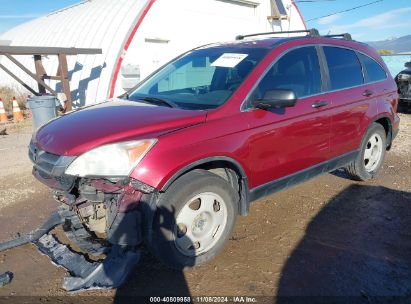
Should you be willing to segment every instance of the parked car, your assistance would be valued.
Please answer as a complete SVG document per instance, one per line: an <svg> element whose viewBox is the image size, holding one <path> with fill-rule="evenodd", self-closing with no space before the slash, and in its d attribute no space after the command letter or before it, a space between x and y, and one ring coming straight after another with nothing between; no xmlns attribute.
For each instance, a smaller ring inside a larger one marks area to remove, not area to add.
<svg viewBox="0 0 411 304"><path fill-rule="evenodd" d="M411 62L407 62L405 65L406 69L400 72L395 78L396 84L397 82L399 97L399 107L400 107L404 110L405 110L411 106Z"/></svg>
<svg viewBox="0 0 411 304"><path fill-rule="evenodd" d="M133 249L143 241L160 260L172 267L194 266L210 260L221 250L233 231L237 215L247 216L251 202L324 173L344 167L355 180L366 180L376 177L383 163L384 157L399 129L399 118L396 113L398 101L397 86L380 56L368 45L350 40L349 35L320 37L316 31L309 31L307 35L283 38L259 37L250 38L242 36L233 42L211 44L191 50L165 65L120 98L66 114L39 129L30 143L29 156L34 164L33 175L54 190L56 200L73 213L64 226L67 236L86 252L100 254L115 244Z"/></svg>

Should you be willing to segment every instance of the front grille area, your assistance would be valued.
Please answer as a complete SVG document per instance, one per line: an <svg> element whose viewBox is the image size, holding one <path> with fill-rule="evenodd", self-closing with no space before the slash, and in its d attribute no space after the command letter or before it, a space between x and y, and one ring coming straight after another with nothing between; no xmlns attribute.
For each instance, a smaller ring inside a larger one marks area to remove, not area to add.
<svg viewBox="0 0 411 304"><path fill-rule="evenodd" d="M62 165L61 159L62 157L58 155L52 154L42 150L32 143L29 146L29 157L32 162L37 169L42 171L50 175L61 175L61 172L56 172L56 169ZM58 174L53 174L53 173L57 173Z"/></svg>
<svg viewBox="0 0 411 304"><path fill-rule="evenodd" d="M76 157L70 156L61 156L46 152L42 150L32 143L30 143L29 148L29 157L33 164L33 173L35 177L45 184L52 188L57 189L66 190L70 188L73 184L75 180L75 177L70 176L63 174L67 168Z"/></svg>
<svg viewBox="0 0 411 304"><path fill-rule="evenodd" d="M57 165L59 160L60 156L45 152L36 147L34 144L30 144L29 149L29 157L32 162L37 169L42 171L50 175L52 175L54 167Z"/></svg>

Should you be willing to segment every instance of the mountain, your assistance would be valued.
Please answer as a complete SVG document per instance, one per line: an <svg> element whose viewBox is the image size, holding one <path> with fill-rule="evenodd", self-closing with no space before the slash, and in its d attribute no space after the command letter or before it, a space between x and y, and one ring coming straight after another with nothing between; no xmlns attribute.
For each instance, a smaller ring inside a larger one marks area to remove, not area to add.
<svg viewBox="0 0 411 304"><path fill-rule="evenodd" d="M382 41L370 42L366 42L370 45L376 49L379 50L383 49L388 50L394 51L394 53L411 52L411 35L407 35L399 38L393 38L386 40Z"/></svg>

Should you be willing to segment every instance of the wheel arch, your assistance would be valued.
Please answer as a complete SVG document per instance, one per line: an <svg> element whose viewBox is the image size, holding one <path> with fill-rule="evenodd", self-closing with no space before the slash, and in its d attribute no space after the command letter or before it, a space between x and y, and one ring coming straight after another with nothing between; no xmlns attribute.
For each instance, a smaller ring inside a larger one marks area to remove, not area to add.
<svg viewBox="0 0 411 304"><path fill-rule="evenodd" d="M249 210L249 193L248 178L242 165L234 159L226 156L215 156L213 157L209 157L195 161L181 168L169 178L159 191L164 192L179 178L190 171L197 169L203 169L215 173L224 178L238 190L240 199L238 213L241 215L247 215ZM225 177L216 170L223 169L227 177Z"/></svg>
<svg viewBox="0 0 411 304"><path fill-rule="evenodd" d="M386 149L388 150L391 148L392 140L392 122L390 118L387 114L383 114L378 116L371 122L373 123L377 123L383 126L387 136L387 145Z"/></svg>

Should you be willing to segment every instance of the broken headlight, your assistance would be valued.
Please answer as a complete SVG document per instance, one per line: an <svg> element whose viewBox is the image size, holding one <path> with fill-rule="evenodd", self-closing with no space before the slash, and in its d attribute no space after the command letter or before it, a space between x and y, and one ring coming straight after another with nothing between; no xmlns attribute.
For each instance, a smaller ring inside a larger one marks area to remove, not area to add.
<svg viewBox="0 0 411 304"><path fill-rule="evenodd" d="M149 139L147 140L131 141L105 145L91 150L81 155L71 163L65 173L71 175L83 177L88 176L128 176L135 167L153 146L158 141L155 139Z"/></svg>
<svg viewBox="0 0 411 304"><path fill-rule="evenodd" d="M404 74L406 73L401 74L401 72L398 76L398 80L403 81L410 81L411 79L411 75L409 74Z"/></svg>

